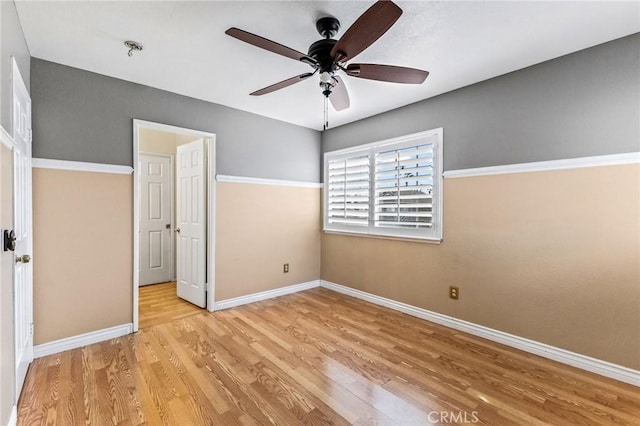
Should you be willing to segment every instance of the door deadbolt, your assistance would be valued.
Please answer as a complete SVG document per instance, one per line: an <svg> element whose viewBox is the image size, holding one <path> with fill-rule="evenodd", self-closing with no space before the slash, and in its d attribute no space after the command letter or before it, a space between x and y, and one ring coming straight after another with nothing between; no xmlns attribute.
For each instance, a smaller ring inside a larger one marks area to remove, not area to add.
<svg viewBox="0 0 640 426"><path fill-rule="evenodd" d="M19 263L29 263L31 259L30 255L26 254L25 255L19 256L16 257L16 262Z"/></svg>

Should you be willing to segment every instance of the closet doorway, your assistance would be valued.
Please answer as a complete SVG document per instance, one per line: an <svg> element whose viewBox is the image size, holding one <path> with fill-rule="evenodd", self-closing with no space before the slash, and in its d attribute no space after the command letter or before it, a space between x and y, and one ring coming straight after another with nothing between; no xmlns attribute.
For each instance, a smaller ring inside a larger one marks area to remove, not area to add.
<svg viewBox="0 0 640 426"><path fill-rule="evenodd" d="M179 298L199 307L213 310L213 273L215 193L215 134L134 119L134 137L133 143L134 165L134 329L138 330L138 322L141 287L162 284L166 295L166 288L176 288L176 306L185 304ZM171 311L170 307L163 305L162 311ZM153 289L147 288L144 293L153 293Z"/></svg>

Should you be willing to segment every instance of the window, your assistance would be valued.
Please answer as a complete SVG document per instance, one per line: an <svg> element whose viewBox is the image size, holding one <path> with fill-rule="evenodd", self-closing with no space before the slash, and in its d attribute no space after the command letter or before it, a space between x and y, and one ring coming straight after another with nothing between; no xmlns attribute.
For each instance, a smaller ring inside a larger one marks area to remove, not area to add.
<svg viewBox="0 0 640 426"><path fill-rule="evenodd" d="M382 236L423 239L440 241L442 237L442 207L441 198L443 129L432 130L337 151L325 153L324 170L324 230Z"/></svg>

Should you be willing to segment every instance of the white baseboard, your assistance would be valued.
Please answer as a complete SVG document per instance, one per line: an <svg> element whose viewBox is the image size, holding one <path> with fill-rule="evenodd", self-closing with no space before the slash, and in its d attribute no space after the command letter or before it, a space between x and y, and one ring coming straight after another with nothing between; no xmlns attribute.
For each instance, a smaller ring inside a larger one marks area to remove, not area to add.
<svg viewBox="0 0 640 426"><path fill-rule="evenodd" d="M34 346L34 358L38 358L96 343L126 335L133 332L133 323L128 323L91 332L62 339L55 341Z"/></svg>
<svg viewBox="0 0 640 426"><path fill-rule="evenodd" d="M271 290L251 294L244 296L223 300L215 303L215 310L221 310L259 301L273 298L284 295L306 290L320 286L320 279L307 282L288 286Z"/></svg>
<svg viewBox="0 0 640 426"><path fill-rule="evenodd" d="M323 280L320 280L321 287L351 296L413 316L442 325L512 347L559 362L640 387L640 371L635 370L608 362L583 355L507 333L438 313L344 286Z"/></svg>
<svg viewBox="0 0 640 426"><path fill-rule="evenodd" d="M15 405L13 405L10 416L8 420L7 426L16 426L17 424L17 406Z"/></svg>

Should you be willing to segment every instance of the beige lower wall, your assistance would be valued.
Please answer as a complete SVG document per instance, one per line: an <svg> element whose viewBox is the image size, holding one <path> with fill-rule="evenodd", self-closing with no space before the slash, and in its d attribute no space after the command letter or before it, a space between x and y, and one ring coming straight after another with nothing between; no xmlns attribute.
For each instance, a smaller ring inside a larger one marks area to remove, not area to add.
<svg viewBox="0 0 640 426"><path fill-rule="evenodd" d="M634 369L640 368L640 167L636 164L541 172L444 179L444 241L440 245L331 234L322 235L322 279L406 303ZM448 285L460 286L460 301L448 299Z"/></svg>
<svg viewBox="0 0 640 426"><path fill-rule="evenodd" d="M217 211L216 224L216 301L223 300L319 279L320 275L320 204L321 190L317 188L239 183L218 182L216 198ZM283 263L290 263L290 273L283 273Z"/></svg>
<svg viewBox="0 0 640 426"><path fill-rule="evenodd" d="M34 270L34 344L39 344L132 322L132 242L133 238L132 219L132 176L128 175L33 168Z"/></svg>
<svg viewBox="0 0 640 426"><path fill-rule="evenodd" d="M216 301L220 301L320 278L628 367L640 370L640 168L637 164L558 171L446 179L444 189L444 241L440 245L330 234L324 234L320 245L320 188L221 182L217 183L216 237ZM34 169L34 297L35 345L120 324L131 322L132 244L132 176L125 175ZM459 285L462 297L456 302L447 297L448 285ZM283 274L282 263L290 263L291 273Z"/></svg>
<svg viewBox="0 0 640 426"><path fill-rule="evenodd" d="M34 231L34 300L35 344L41 344L126 323L132 322L132 176L125 175L44 169L33 169ZM216 301L320 279L320 189L290 186L224 183L217 183L216 233ZM282 263L290 263L290 273L282 273Z"/></svg>
<svg viewBox="0 0 640 426"><path fill-rule="evenodd" d="M14 253L9 251L5 252L0 248L0 424L7 424L12 408L16 403L15 392L15 359L13 281L14 259ZM0 143L0 231L13 229L13 152Z"/></svg>

